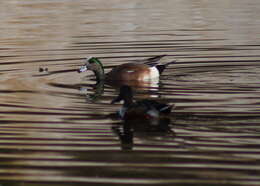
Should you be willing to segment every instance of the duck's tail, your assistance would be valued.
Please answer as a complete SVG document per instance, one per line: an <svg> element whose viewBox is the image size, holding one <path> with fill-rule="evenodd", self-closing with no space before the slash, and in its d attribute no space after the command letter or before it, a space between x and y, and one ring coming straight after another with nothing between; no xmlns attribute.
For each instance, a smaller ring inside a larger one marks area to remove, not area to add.
<svg viewBox="0 0 260 186"><path fill-rule="evenodd" d="M166 63L163 64L160 62L161 58L165 57L166 56L168 55L158 55L160 56L156 56L148 59L147 60L144 64L148 65L152 67L156 67L158 70L160 75L162 73L167 66L176 62L176 60Z"/></svg>
<svg viewBox="0 0 260 186"><path fill-rule="evenodd" d="M163 64L159 64L155 66L158 70L160 75L161 73L162 75L162 73L168 65L172 64L176 62L176 60Z"/></svg>

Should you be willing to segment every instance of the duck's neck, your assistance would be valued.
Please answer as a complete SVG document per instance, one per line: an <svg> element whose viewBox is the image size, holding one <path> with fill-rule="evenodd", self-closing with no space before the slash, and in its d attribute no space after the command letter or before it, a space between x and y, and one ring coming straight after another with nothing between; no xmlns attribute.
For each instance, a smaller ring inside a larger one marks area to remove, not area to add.
<svg viewBox="0 0 260 186"><path fill-rule="evenodd" d="M94 75L95 73L97 83L99 83L99 82L104 80L105 79L105 75L102 71L96 70L94 70Z"/></svg>
<svg viewBox="0 0 260 186"><path fill-rule="evenodd" d="M96 77L96 80L99 82L105 79L105 75L103 66L101 62L96 58L94 59L96 64L94 71L93 69L93 71Z"/></svg>

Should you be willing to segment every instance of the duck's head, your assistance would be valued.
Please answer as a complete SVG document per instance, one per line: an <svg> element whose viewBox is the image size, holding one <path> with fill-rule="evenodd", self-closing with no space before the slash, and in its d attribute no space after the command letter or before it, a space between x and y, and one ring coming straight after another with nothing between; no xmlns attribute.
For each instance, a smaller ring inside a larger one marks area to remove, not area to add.
<svg viewBox="0 0 260 186"><path fill-rule="evenodd" d="M79 73L84 72L88 70L95 71L93 72L98 71L102 70L103 72L103 66L101 62L100 62L98 58L94 57L89 57L87 58L86 59L86 63L78 69L78 71Z"/></svg>
<svg viewBox="0 0 260 186"><path fill-rule="evenodd" d="M128 105L132 103L133 95L131 87L127 85L124 85L120 87L120 92L118 96L114 99L112 100L111 104L113 104L117 102L120 102L122 99L124 102L124 104Z"/></svg>

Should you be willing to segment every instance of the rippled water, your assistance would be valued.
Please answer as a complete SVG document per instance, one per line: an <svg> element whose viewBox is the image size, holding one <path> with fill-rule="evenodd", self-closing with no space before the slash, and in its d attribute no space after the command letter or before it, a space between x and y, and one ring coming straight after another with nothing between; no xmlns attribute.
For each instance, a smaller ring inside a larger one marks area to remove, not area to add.
<svg viewBox="0 0 260 186"><path fill-rule="evenodd" d="M42 185L164 185L260 185L260 105L260 37L260 22L259 18L260 4L258 0L183 1L173 0L157 1L153 0L131 1L114 0L110 1L101 0L79 1L58 0L22 1L9 0L1 2L0 11L1 16L0 43L0 185L8 186L15 185L37 186ZM102 84L96 85L91 72L79 75L75 70L84 62L86 56L95 56L100 58L108 70L115 65L162 54L167 54L167 60L177 59L176 64L170 66L161 77L159 84L140 85L135 88L135 98L151 98L175 104L175 109L168 120L163 121L159 128L146 128L138 124L130 129L111 116L121 105L110 105L111 100L118 94L117 87Z"/></svg>

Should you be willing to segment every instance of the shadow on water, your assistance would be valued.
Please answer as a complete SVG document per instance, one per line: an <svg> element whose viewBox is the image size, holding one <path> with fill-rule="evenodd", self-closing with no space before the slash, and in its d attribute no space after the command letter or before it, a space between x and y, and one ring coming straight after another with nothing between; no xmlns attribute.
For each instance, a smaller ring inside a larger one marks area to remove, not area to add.
<svg viewBox="0 0 260 186"><path fill-rule="evenodd" d="M76 2L64 1L10 1L2 2L1 9L2 28L0 34L0 185L9 186L24 185L28 186L53 185L190 185L260 185L259 175L260 167L259 161L260 85L259 25L257 21L259 16L259 1L255 0L250 2L237 0L228 4L223 1L191 1L183 2L167 0L163 3L156 1L134 1L123 2L91 1L85 2L80 0ZM86 56L95 56L101 60L107 71L119 64L136 61L163 54L172 59L177 59L176 64L169 66L162 75L159 82L144 85L133 84L135 100L148 98L175 104L176 108L168 118L163 118L155 125L138 120L134 122L125 122L113 117L121 105L110 105L111 100L118 94L119 83L111 84L96 84L91 71L80 75L75 71L84 63Z"/></svg>

